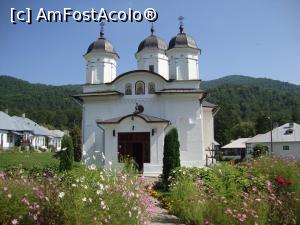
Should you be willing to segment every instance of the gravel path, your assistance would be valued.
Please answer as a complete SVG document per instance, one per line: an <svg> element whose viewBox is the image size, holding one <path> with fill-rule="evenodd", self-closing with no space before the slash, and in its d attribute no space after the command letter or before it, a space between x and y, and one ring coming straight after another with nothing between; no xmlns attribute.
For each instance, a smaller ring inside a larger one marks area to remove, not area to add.
<svg viewBox="0 0 300 225"><path fill-rule="evenodd" d="M168 211L162 208L161 203L157 200L153 198L152 198L155 205L155 213L151 221L150 225L185 225L179 222L181 221L175 216L168 214Z"/></svg>
<svg viewBox="0 0 300 225"><path fill-rule="evenodd" d="M173 215L170 215L167 210L163 208L161 203L156 199L152 197L150 197L155 206L154 210L155 212L153 217L150 223L150 225L183 225L177 217ZM145 181L150 185L152 186L155 181L157 181L157 178L153 178L147 177Z"/></svg>

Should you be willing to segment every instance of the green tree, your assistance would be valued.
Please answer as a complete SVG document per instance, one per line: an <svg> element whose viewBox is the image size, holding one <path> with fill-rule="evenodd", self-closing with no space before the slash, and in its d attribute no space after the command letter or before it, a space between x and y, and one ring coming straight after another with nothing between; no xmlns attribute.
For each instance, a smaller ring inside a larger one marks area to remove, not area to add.
<svg viewBox="0 0 300 225"><path fill-rule="evenodd" d="M178 132L176 128L172 128L166 135L164 139L164 146L163 165L163 181L166 187L167 185L169 176L172 170L180 166L180 152L179 147L180 149L180 144L178 138Z"/></svg>
<svg viewBox="0 0 300 225"><path fill-rule="evenodd" d="M63 171L72 169L72 167L74 159L74 151L72 139L70 136L64 135L64 136L62 140L62 148L60 156L60 171Z"/></svg>
<svg viewBox="0 0 300 225"><path fill-rule="evenodd" d="M255 123L250 121L241 121L232 128L232 131L231 131L234 138L234 139L239 138L253 137L256 134Z"/></svg>
<svg viewBox="0 0 300 225"><path fill-rule="evenodd" d="M255 125L257 133L260 134L268 132L271 128L271 123L268 115L267 114L267 113L260 112L257 116L255 120L256 125Z"/></svg>
<svg viewBox="0 0 300 225"><path fill-rule="evenodd" d="M71 137L73 142L74 152L74 161L79 162L81 161L82 157L81 140L81 130L79 126L74 126L72 130L71 128L70 135Z"/></svg>

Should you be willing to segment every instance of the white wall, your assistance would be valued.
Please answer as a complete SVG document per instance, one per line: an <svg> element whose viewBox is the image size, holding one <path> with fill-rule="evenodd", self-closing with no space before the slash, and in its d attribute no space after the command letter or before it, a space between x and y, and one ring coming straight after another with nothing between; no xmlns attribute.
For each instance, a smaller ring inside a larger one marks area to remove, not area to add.
<svg viewBox="0 0 300 225"><path fill-rule="evenodd" d="M45 136L40 136L36 135L38 136L34 136L31 143L31 146L35 148L46 148L46 140Z"/></svg>
<svg viewBox="0 0 300 225"><path fill-rule="evenodd" d="M2 147L4 149L6 149L14 147L14 142L15 144L16 139L15 135L11 134L8 133L8 131L0 130L0 145L1 143L3 144ZM13 140L9 140L8 136L11 135L12 139ZM2 143L1 141L2 139Z"/></svg>
<svg viewBox="0 0 300 225"><path fill-rule="evenodd" d="M171 79L183 80L187 80L200 79L199 76L199 67L198 63L199 59L199 55L200 51L198 50L187 48L175 48L167 51L167 55L169 59L169 75Z"/></svg>
<svg viewBox="0 0 300 225"><path fill-rule="evenodd" d="M137 64L138 69L141 70L149 70L149 65L154 65L154 72L155 72L161 75L166 79L168 80L169 78L169 65L168 58L163 51L148 50L144 50L136 54Z"/></svg>
<svg viewBox="0 0 300 225"><path fill-rule="evenodd" d="M86 83L89 84L95 84L106 83L110 82L116 78L117 58L115 55L106 53L90 53L84 56L86 60Z"/></svg>
<svg viewBox="0 0 300 225"><path fill-rule="evenodd" d="M202 153L203 151L202 125L201 114L201 110L199 102L197 97L189 95L182 96L178 95L163 95L164 105L163 103L164 111L164 115L167 119L171 121L172 125L176 127L179 133L180 147L180 152L181 164L185 166L204 166L204 161Z"/></svg>
<svg viewBox="0 0 300 225"><path fill-rule="evenodd" d="M51 138L50 138L49 142L49 146L53 145L52 146L54 147L55 151L60 151L61 149L61 144L62 138L57 137L53 137Z"/></svg>
<svg viewBox="0 0 300 225"><path fill-rule="evenodd" d="M294 157L299 160L300 160L300 142L273 142L273 153L276 155L283 156ZM267 143L251 143L251 149L253 152L253 148L258 144L261 144L267 146L270 152L271 146L270 142ZM283 146L289 146L289 150L283 150Z"/></svg>
<svg viewBox="0 0 300 225"><path fill-rule="evenodd" d="M285 142L280 143L273 143L273 150L274 154L284 156L289 156L294 157L299 160L300 160L300 142ZM289 150L283 150L283 146L289 146Z"/></svg>
<svg viewBox="0 0 300 225"><path fill-rule="evenodd" d="M204 147L205 149L213 147L212 146L213 141L214 143L214 119L213 114L212 112L213 108L203 107L203 125L204 143Z"/></svg>
<svg viewBox="0 0 300 225"><path fill-rule="evenodd" d="M213 108L203 107L203 111L202 109L203 115L203 134L204 152L204 158L207 156L205 155L212 156L213 153L209 151L205 151L208 149L212 149L212 145L214 141L214 125ZM211 162L211 158L207 161L210 163Z"/></svg>

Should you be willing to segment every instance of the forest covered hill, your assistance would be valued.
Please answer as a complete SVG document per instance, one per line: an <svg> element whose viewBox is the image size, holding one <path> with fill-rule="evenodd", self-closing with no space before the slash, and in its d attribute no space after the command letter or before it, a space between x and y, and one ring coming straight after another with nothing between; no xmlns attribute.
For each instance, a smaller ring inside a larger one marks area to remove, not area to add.
<svg viewBox="0 0 300 225"><path fill-rule="evenodd" d="M71 127L75 124L80 124L81 118L81 108L70 96L81 92L81 85L69 85L57 86L41 84L32 84L26 81L8 76L0 76L0 110L4 112L7 108L10 115L20 115L24 112L27 117L41 124L60 129L66 129Z"/></svg>
<svg viewBox="0 0 300 225"><path fill-rule="evenodd" d="M226 144L232 139L240 137L246 137L265 132L272 126L268 117L273 119L274 123L280 125L286 122L292 121L300 123L300 86L284 82L263 78L254 78L246 76L232 75L215 80L205 81L201 82L201 88L209 92L209 96L208 100L218 105L220 109L215 119L215 139L222 144ZM57 86L41 84L32 84L28 82L8 76L0 76L0 110L4 111L8 109L10 115L20 115L26 112L26 116L41 124L60 129L67 129L72 128L75 124L80 126L81 116L81 111L80 107L70 96L81 92L81 85L67 85Z"/></svg>

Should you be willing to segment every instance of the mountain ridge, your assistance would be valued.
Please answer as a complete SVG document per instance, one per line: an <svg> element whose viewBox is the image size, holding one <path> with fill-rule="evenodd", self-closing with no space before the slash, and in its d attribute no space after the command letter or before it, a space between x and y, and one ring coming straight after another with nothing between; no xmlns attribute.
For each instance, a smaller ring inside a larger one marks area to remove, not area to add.
<svg viewBox="0 0 300 225"><path fill-rule="evenodd" d="M269 130L270 128L270 122L265 120L272 115L272 119L280 124L292 121L300 123L300 85L274 80L267 78L256 78L240 75L229 75L218 79L201 82L201 89L208 91L209 95L208 100L218 105L221 109L215 117L215 132L216 140L223 144L227 143L231 140L241 136L245 137ZM33 84L27 81L7 75L0 75L0 110L4 111L8 108L10 115L20 115L25 112L27 116L37 122L46 126L52 126L59 129L69 129L75 125L80 125L81 119L81 107L69 97L82 91L82 85L59 85ZM247 132L243 133L246 128Z"/></svg>

